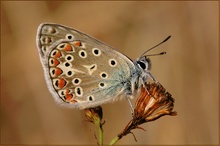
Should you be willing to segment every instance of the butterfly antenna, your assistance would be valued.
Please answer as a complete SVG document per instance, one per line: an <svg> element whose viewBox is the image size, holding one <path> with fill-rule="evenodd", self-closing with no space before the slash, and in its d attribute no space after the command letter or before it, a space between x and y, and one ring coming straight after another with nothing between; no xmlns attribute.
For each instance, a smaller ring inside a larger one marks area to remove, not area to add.
<svg viewBox="0 0 220 146"><path fill-rule="evenodd" d="M169 39L170 39L171 36L168 36L168 37L158 44L145 51L141 56L140 58L144 57L146 53L155 48L167 41ZM161 55L166 54L166 52L160 52L162 53L156 54L147 55L145 56L150 56Z"/></svg>
<svg viewBox="0 0 220 146"><path fill-rule="evenodd" d="M162 55L166 54L166 52L163 52L154 54L145 55L146 57L149 56L153 56ZM143 57L144 57L144 56L143 55Z"/></svg>

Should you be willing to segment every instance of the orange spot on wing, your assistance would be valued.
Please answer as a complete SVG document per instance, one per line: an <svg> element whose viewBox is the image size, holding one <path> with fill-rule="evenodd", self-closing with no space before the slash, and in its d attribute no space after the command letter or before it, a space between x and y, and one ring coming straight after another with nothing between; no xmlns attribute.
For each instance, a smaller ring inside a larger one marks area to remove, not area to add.
<svg viewBox="0 0 220 146"><path fill-rule="evenodd" d="M78 101L74 100L69 101L72 103L76 103Z"/></svg>
<svg viewBox="0 0 220 146"><path fill-rule="evenodd" d="M56 77L62 74L63 72L60 68L56 68L55 71L55 75Z"/></svg>
<svg viewBox="0 0 220 146"><path fill-rule="evenodd" d="M66 96L65 96L67 101L70 101L72 99L73 95L71 94L66 94Z"/></svg>
<svg viewBox="0 0 220 146"><path fill-rule="evenodd" d="M71 90L67 89L65 90L65 94L68 94L70 91Z"/></svg>
<svg viewBox="0 0 220 146"><path fill-rule="evenodd" d="M57 52L54 57L55 58L60 58L62 55L60 51L57 51Z"/></svg>
<svg viewBox="0 0 220 146"><path fill-rule="evenodd" d="M67 51L73 51L72 46L70 44L66 44L64 50Z"/></svg>
<svg viewBox="0 0 220 146"><path fill-rule="evenodd" d="M56 66L61 63L56 59L54 58L53 62L54 60L54 66Z"/></svg>
<svg viewBox="0 0 220 146"><path fill-rule="evenodd" d="M58 83L58 87L61 89L65 86L67 82L63 79L61 78L60 78Z"/></svg>
<svg viewBox="0 0 220 146"><path fill-rule="evenodd" d="M81 42L79 41L75 42L74 41L74 45L80 47L78 46L82 46Z"/></svg>

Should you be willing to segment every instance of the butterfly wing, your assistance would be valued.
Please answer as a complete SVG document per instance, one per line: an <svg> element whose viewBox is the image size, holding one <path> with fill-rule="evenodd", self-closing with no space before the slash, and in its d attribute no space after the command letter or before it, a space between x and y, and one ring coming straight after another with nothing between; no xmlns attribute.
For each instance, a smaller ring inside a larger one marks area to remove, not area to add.
<svg viewBox="0 0 220 146"><path fill-rule="evenodd" d="M39 26L37 34L37 42L38 50L42 64L44 69L45 77L48 87L54 98L59 102L71 107L81 109L98 106L104 103L113 101L119 97L122 93L126 94L130 94L130 82L131 74L135 69L133 62L124 55L98 40L77 30L64 26L56 24L48 24L46 23Z"/></svg>

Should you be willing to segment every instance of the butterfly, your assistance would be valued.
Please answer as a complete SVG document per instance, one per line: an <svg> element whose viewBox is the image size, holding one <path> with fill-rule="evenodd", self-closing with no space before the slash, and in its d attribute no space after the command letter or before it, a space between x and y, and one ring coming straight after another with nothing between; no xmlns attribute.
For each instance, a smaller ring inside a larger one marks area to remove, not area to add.
<svg viewBox="0 0 220 146"><path fill-rule="evenodd" d="M157 80L150 74L151 65L151 61L145 54L148 50L140 57L135 61L133 61L129 58L108 45L91 36L69 27L57 24L49 23L43 23L38 27L36 41L40 58L44 71L45 79L50 92L57 102L63 105L77 109L82 109L94 107L107 103L115 101L123 97L129 100L131 98L135 97L140 87L144 86L148 77L155 81ZM169 37L163 41L164 43Z"/></svg>

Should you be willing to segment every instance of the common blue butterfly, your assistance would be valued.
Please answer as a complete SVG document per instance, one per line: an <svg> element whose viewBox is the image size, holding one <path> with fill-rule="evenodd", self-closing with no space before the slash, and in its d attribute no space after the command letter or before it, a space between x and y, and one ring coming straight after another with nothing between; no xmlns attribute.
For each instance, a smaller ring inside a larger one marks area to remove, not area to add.
<svg viewBox="0 0 220 146"><path fill-rule="evenodd" d="M151 62L149 58L144 54L134 62L123 54L117 51L110 46L86 34L72 28L57 24L47 23L43 23L38 28L36 41L40 58L43 67L47 85L54 98L60 103L69 107L80 109L95 107L104 103L113 102L121 97L125 97L128 99L136 96L138 89L146 84L147 77L149 77L155 81L154 77L150 74Z"/></svg>

